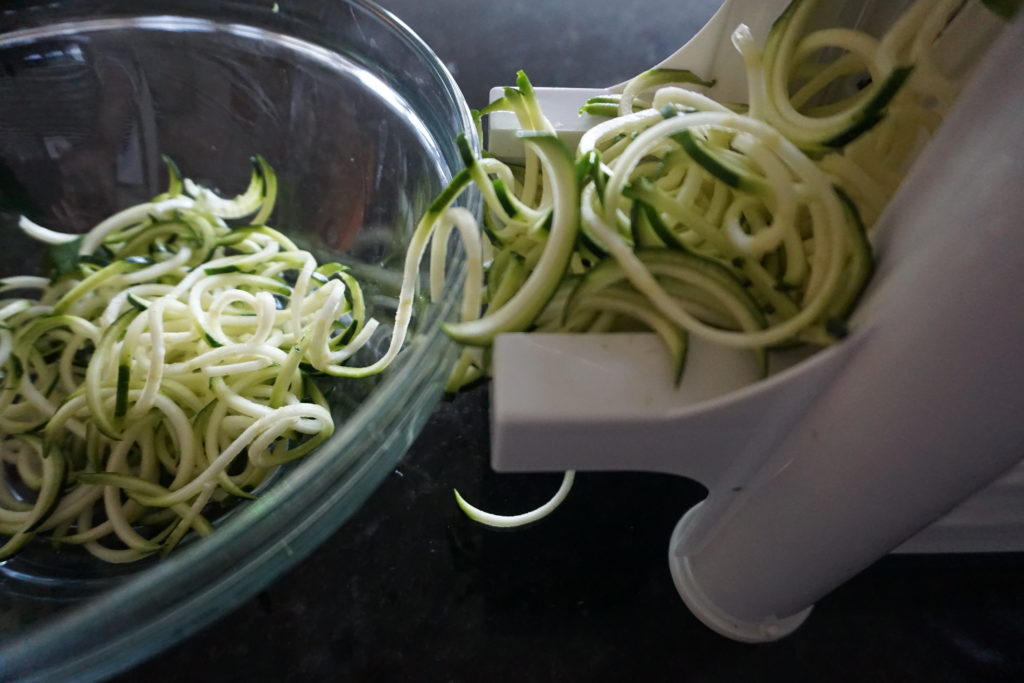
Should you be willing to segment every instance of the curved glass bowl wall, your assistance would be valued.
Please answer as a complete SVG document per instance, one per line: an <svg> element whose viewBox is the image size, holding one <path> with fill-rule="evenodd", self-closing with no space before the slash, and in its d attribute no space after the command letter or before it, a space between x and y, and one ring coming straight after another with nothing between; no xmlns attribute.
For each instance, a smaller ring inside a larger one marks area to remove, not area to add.
<svg viewBox="0 0 1024 683"><path fill-rule="evenodd" d="M188 176L233 195L245 187L253 154L264 155L279 175L279 201L271 222L305 247L351 265L373 298L383 302L396 293L407 239L422 211L460 165L454 135L474 129L462 95L437 57L397 19L371 3L352 0L292 7L290 3L184 0L159 3L159 13L140 15L140 4L131 0L82 0L42 4L22 3L0 15L0 276L43 271L42 250L15 227L20 213L54 229L82 233L109 213L162 192L166 181L160 154L168 154ZM420 306L409 346L384 376L336 385L330 399L339 427L325 447L290 467L253 502L239 506L219 522L214 535L182 547L163 561L111 566L74 552L56 552L39 542L0 566L0 678L97 678L122 669L221 616L306 555L355 511L411 444L438 399L455 348L438 331L438 323L451 315L458 287L452 285L444 302ZM455 258L450 279L461 279L461 259ZM383 323L392 315L385 306L376 311Z"/></svg>

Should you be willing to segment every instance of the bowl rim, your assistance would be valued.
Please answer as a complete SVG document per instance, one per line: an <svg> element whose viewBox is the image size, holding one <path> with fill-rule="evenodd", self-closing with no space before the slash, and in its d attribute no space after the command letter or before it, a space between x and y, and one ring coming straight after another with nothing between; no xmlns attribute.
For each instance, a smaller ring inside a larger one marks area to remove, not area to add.
<svg viewBox="0 0 1024 683"><path fill-rule="evenodd" d="M232 514L210 537L184 547L161 561L123 579L118 584L29 628L26 632L0 644L0 677L28 680L94 679L112 675L162 650L228 613L306 556L349 518L384 478L408 448L439 399L447 370L455 356L455 347L437 323L454 315L458 286L448 286L449 296L434 305L400 355L406 360L388 370L370 396L318 451L337 451L348 446L372 424L386 424L393 428L352 457L327 459L310 456L297 463L289 473L239 514ZM428 64L458 110L463 131L474 149L480 150L480 139L464 95L442 60L406 23L372 0L340 0L388 28ZM1 43L55 35L40 24L0 34ZM322 493L311 510L288 499L297 487ZM70 28L104 21L91 15L80 20L59 21L51 25L65 35ZM453 261L448 285L456 285L465 273L462 259ZM482 202L476 193L468 194L467 207L479 216ZM140 8L137 17L179 16ZM412 405L400 405L393 399L402 392L414 396ZM84 653L67 645L84 639L90 644ZM210 580L198 580L213 567L225 568ZM384 462L379 456L391 444L393 456ZM146 618L140 626L132 617ZM433 353L440 348L442 363Z"/></svg>

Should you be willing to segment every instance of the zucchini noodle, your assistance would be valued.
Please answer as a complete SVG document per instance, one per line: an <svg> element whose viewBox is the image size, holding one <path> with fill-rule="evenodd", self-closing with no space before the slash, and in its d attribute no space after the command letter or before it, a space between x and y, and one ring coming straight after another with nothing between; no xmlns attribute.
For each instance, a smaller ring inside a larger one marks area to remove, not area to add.
<svg viewBox="0 0 1024 683"><path fill-rule="evenodd" d="M322 263L264 222L275 201L276 181L267 163L257 158L247 191L231 200L180 176L170 161L171 190L152 201L120 211L83 236L63 234L21 219L22 231L46 244L78 251L72 269L48 278L21 276L0 279L0 532L9 538L0 548L0 559L9 557L37 535L59 546L79 545L100 559L123 563L172 550L189 531L202 536L213 530L207 515L236 498L250 498L280 465L308 454L334 432L332 414L310 374L366 376L387 364L345 365L373 336L379 322L368 316L359 282L338 263ZM249 218L254 222L232 227L226 221Z"/></svg>

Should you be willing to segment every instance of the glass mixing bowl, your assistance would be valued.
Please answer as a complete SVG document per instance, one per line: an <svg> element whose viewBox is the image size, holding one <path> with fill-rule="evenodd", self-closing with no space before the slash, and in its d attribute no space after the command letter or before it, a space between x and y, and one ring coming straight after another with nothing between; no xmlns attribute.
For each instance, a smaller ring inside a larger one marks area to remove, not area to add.
<svg viewBox="0 0 1024 683"><path fill-rule="evenodd" d="M42 249L15 226L20 213L59 231L84 232L105 215L163 192L166 180L159 155L168 154L188 176L233 196L247 184L250 156L261 153L276 170L280 184L278 203L270 222L308 249L350 263L372 299L385 300L397 293L406 241L420 214L460 165L454 135L465 130L478 147L469 111L451 76L427 46L389 12L362 0L305 3L229 0L178 0L161 2L159 12L144 14L135 0L6 3L0 16L0 276L42 271ZM220 520L212 536L182 546L164 560L116 566L36 542L0 566L0 679L97 678L122 669L219 617L301 559L354 512L405 452L438 400L455 349L437 328L452 313L463 262L454 254L447 298L433 305L420 302L410 340L395 364L380 377L340 383L330 398L338 429L322 448L286 469L254 502L242 504ZM386 307L377 312L383 323L392 315ZM471 211L480 212L477 198L469 198Z"/></svg>

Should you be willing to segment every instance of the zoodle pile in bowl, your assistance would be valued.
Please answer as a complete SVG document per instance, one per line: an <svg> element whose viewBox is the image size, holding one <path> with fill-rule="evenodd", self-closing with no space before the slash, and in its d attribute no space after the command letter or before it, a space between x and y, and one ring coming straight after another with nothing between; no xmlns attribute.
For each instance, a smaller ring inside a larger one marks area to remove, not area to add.
<svg viewBox="0 0 1024 683"><path fill-rule="evenodd" d="M125 562L172 550L190 529L203 536L213 531L206 512L232 497L249 499L279 466L309 453L329 439L335 428L326 398L311 373L329 376L371 376L385 367L399 350L401 338L384 358L368 366L344 365L367 345L380 323L368 314L362 289L346 265L322 262L266 223L276 201L277 179L265 160L258 158L246 193L228 200L184 177L169 159L170 189L150 202L124 209L83 235L54 232L22 216L20 228L51 248L51 276L16 276L0 279L0 292L9 295L0 314L0 362L5 372L0 402L3 458L19 476L3 487L2 531L11 537L0 549L0 560L9 557L38 534L56 546L79 545L106 562ZM18 484L37 490L33 502L18 499ZM9 296L20 290L36 290L35 299Z"/></svg>

